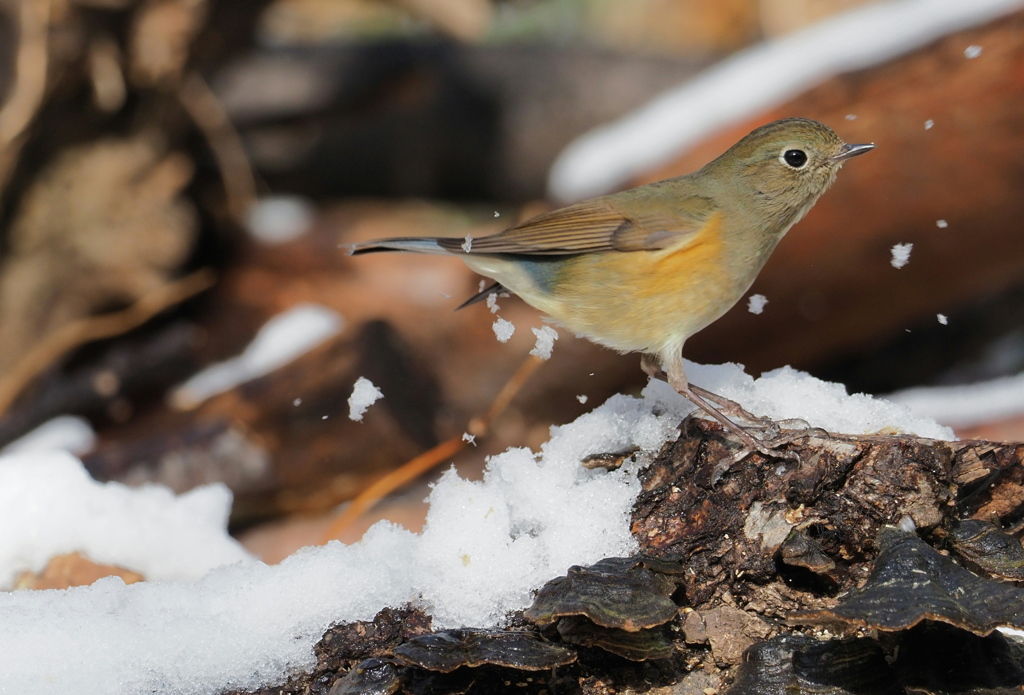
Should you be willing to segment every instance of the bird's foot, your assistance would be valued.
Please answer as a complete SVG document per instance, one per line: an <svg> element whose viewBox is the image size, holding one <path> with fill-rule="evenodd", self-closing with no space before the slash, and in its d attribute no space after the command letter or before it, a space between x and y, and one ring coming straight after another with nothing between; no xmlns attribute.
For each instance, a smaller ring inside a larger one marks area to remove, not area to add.
<svg viewBox="0 0 1024 695"><path fill-rule="evenodd" d="M798 462L800 457L794 452L780 449L803 434L785 434L778 422L771 418L755 416L734 401L689 383L683 372L681 360L671 362L667 373L654 355L644 354L641 359L641 367L651 377L667 381L674 389L718 422L741 441L744 446L731 460L724 462L725 468L722 472L756 451L769 459L780 459ZM756 430L759 436L754 436L750 430Z"/></svg>
<svg viewBox="0 0 1024 695"><path fill-rule="evenodd" d="M714 403L716 409L745 430L758 430L764 433L760 438L762 442L766 439L773 440L779 437L782 432L781 423L767 416L758 416L751 413L744 408L737 402L698 386L690 384L689 388L707 401Z"/></svg>

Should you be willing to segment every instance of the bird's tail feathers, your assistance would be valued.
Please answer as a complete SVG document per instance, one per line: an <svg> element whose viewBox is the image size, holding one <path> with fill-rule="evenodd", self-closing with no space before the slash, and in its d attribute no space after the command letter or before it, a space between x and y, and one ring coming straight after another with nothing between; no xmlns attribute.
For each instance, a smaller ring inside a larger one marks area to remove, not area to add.
<svg viewBox="0 0 1024 695"><path fill-rule="evenodd" d="M349 245L349 255L388 251L399 251L441 255L452 253L441 245L442 238L426 237L402 237L398 238L383 239L367 242L357 243Z"/></svg>

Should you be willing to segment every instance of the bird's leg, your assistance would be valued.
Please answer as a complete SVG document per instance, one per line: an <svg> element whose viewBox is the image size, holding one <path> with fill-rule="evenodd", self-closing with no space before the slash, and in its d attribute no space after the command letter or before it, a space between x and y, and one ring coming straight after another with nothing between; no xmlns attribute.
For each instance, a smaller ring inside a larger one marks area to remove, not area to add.
<svg viewBox="0 0 1024 695"><path fill-rule="evenodd" d="M661 365L660 359L656 355L646 354L641 355L641 367L648 376L670 383L677 391L689 399L686 389L690 389L698 395L715 404L719 412L727 415L732 418L748 421L754 426L769 427L766 423L769 419L756 416L746 410L736 402L696 385L690 384L683 371L681 359L679 360L676 384L672 381ZM696 405L696 401L690 400Z"/></svg>
<svg viewBox="0 0 1024 695"><path fill-rule="evenodd" d="M716 420L741 440L748 449L736 458L737 462L752 451L757 451L770 458L783 458L792 459L796 458L795 454L788 452L781 452L757 440L744 428L733 421L724 413L713 405L702 394L710 394L718 405L728 404L726 409L739 414L742 418L755 422L764 421L749 413L736 403L701 388L690 385L684 371L681 354L667 361L667 372L657 362L655 356L644 354L641 361L641 367L649 376L664 379L679 393Z"/></svg>
<svg viewBox="0 0 1024 695"><path fill-rule="evenodd" d="M667 382L668 378L665 372L662 368L658 357L654 355L646 353L641 353L641 368L649 377Z"/></svg>

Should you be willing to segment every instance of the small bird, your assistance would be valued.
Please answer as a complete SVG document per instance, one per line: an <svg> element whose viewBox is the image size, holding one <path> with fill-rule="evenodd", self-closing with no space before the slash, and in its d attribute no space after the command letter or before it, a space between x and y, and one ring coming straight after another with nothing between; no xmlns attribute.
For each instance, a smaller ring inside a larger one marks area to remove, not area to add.
<svg viewBox="0 0 1024 695"><path fill-rule="evenodd" d="M413 237L384 239L352 245L350 252L402 251L457 256L473 270L496 281L462 306L466 306L507 288L574 333L621 352L642 352L641 367L652 377L666 378L672 387L740 437L748 445L766 453L765 447L721 411L749 415L733 402L688 383L681 353L687 339L720 317L743 297L785 233L800 220L833 182L844 161L874 149L874 144L845 144L830 127L810 119L792 118L769 123L752 131L715 160L695 172L584 201L540 215L498 233L476 239Z"/></svg>

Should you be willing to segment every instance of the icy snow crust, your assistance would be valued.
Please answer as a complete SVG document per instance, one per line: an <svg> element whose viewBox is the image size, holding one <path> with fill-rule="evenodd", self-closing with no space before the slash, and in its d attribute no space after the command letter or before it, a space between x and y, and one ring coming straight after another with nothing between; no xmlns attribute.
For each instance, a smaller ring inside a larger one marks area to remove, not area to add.
<svg viewBox="0 0 1024 695"><path fill-rule="evenodd" d="M556 330L550 326L545 325L539 328L531 328L536 338L535 347L531 349L530 354L538 357L543 360L550 359L553 349L554 343L558 338L558 334Z"/></svg>
<svg viewBox="0 0 1024 695"><path fill-rule="evenodd" d="M134 489L119 483L102 484L93 480L74 456L62 451L28 451L0 457L0 588L9 589L20 571L40 572L53 556L78 551L97 562L121 566L153 579L193 580L201 578L213 567L250 558L247 552L225 532L232 494L223 484L204 485L178 497L165 487L153 484ZM0 662L6 661L6 652L0 648Z"/></svg>
<svg viewBox="0 0 1024 695"><path fill-rule="evenodd" d="M952 440L956 437L951 429L940 425L926 415L919 415L906 406L863 394L848 394L842 384L821 381L789 366L766 372L758 380L743 372L740 364L702 365L687 362L686 373L691 382L740 403L750 412L778 420L797 419L833 433L865 434L883 431L896 431L936 439Z"/></svg>
<svg viewBox="0 0 1024 695"><path fill-rule="evenodd" d="M926 417L930 417L952 426L965 427L1024 415L1024 373L968 385L925 387L912 388L891 394L889 398L908 407L914 412ZM946 323L945 317L940 314L940 323Z"/></svg>
<svg viewBox="0 0 1024 695"><path fill-rule="evenodd" d="M502 318L498 317L493 324L492 327L498 341L503 343L507 342L512 336L514 334L515 328L514 324Z"/></svg>
<svg viewBox="0 0 1024 695"><path fill-rule="evenodd" d="M508 611L528 605L532 591L573 564L591 563L606 556L628 554L635 548L627 518L638 488L634 470L589 471L579 466L581 456L634 446L655 447L674 435L680 414L654 408L659 399L618 396L571 424L558 428L539 454L516 448L491 459L483 482L469 482L449 470L432 489L427 523L421 536L384 522L374 526L360 543L304 549L275 567L251 560L215 570L196 582L147 583L125 586L116 578L72 590L0 594L0 683L13 691L97 693L214 693L226 688L253 688L282 681L290 672L315 665L312 647L332 623L371 619L383 607L415 602L433 615L435 627L497 624ZM168 551L163 544L140 542L156 558ZM23 534L28 525L2 524L8 535ZM60 518L60 504L53 498L41 507ZM83 510L64 520L71 524L91 511Z"/></svg>
<svg viewBox="0 0 1024 695"><path fill-rule="evenodd" d="M353 391L348 400L349 412L349 419L356 421L361 421L366 412L375 402L383 397L383 392L378 388L368 379L364 377L359 377L353 386Z"/></svg>
<svg viewBox="0 0 1024 695"><path fill-rule="evenodd" d="M499 625L508 612L528 605L534 590L572 565L632 553L637 547L629 532L629 514L639 488L635 463L614 472L582 469L579 460L591 454L637 447L655 451L678 434L677 423L692 407L663 382L651 382L640 398L618 395L568 425L557 427L539 453L514 448L490 459L482 482L466 481L451 469L433 486L425 529L418 535L384 522L374 525L360 543L303 549L275 567L222 552L218 561L233 564L215 569L196 581L155 581L125 587L118 578L71 590L0 594L0 683L12 692L98 694L117 693L215 693L227 688L254 688L283 682L290 673L314 666L313 646L331 624L370 619L384 606L418 605L434 616L434 627ZM60 539L58 532L37 533L36 524L62 525L73 539L92 514L122 514L121 522L106 524L110 547L104 548L100 533L88 550L106 560L130 557L129 568L138 569L169 558L191 567L173 548L200 549L222 537L227 508L226 491L216 486L175 498L167 491L94 484L71 455L29 453L0 460L1 490L14 490L0 505L7 517L0 525L3 545L18 537L42 557L55 548L65 553L77 544ZM790 369L777 370L755 381L734 364L711 367L687 364L688 375L696 383L738 400L749 409L777 417L798 417L834 431L867 432L891 426L933 437L950 433L901 407L862 396L846 397L841 386L825 383ZM181 531L178 539L159 535L189 517L216 517L220 527L203 537ZM2 557L7 576L39 558L24 559L25 550ZM37 473L53 488L48 497L17 486ZM159 524L129 520L177 504L180 508ZM195 503L204 496L221 496L219 505ZM48 474L40 464L55 461Z"/></svg>
<svg viewBox="0 0 1024 695"><path fill-rule="evenodd" d="M0 449L0 456L29 451L42 451L63 450L79 455L87 454L94 448L97 437L91 425L86 419L79 416L61 415L47 421Z"/></svg>
<svg viewBox="0 0 1024 695"><path fill-rule="evenodd" d="M315 304L304 303L295 306L269 319L242 354L223 362L212 365L194 375L172 392L170 401L178 408L192 408L213 396L231 389L240 384L267 374L299 357L340 332L344 324L343 318L330 308Z"/></svg>
<svg viewBox="0 0 1024 695"><path fill-rule="evenodd" d="M891 262L892 267L899 269L905 266L909 261L911 252L913 247L913 243L897 243L891 249Z"/></svg>

